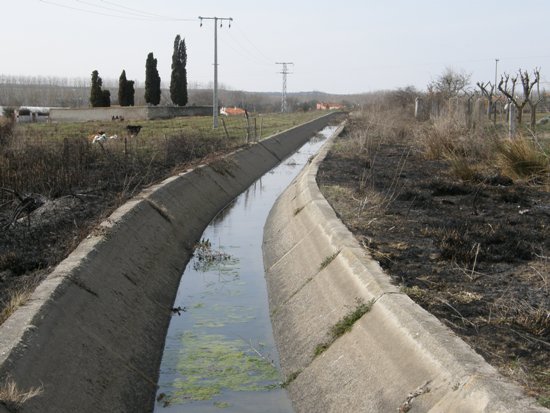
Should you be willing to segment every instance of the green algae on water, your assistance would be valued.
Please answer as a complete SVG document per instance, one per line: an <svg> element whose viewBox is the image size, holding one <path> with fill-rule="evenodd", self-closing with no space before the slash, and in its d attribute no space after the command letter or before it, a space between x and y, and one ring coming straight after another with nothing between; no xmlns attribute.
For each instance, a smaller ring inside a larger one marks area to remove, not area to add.
<svg viewBox="0 0 550 413"><path fill-rule="evenodd" d="M176 369L179 376L173 383L174 390L170 397L170 404L180 404L193 401L210 400L226 391L267 391L280 387L280 376L276 368L266 359L262 357L254 351L242 340L232 340L222 335L201 335L186 331L182 337L182 347Z"/></svg>

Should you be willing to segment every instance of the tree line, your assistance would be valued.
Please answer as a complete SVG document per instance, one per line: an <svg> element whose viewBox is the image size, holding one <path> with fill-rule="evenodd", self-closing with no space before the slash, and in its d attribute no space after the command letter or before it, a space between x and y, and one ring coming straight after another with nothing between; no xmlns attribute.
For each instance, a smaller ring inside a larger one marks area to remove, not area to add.
<svg viewBox="0 0 550 413"><path fill-rule="evenodd" d="M185 40L178 34L175 38L171 66L170 95L171 101L178 106L184 106L188 103L187 76L186 66L187 62L187 54ZM147 56L146 62L144 99L146 103L152 105L159 105L161 98L161 79L158 72L157 65L158 62L151 51ZM92 107L108 107L111 105L110 98L110 91L103 88L103 82L96 69L92 73L90 95L90 103ZM133 106L135 99L135 82L127 79L125 70L123 70L119 79L118 99L120 106Z"/></svg>

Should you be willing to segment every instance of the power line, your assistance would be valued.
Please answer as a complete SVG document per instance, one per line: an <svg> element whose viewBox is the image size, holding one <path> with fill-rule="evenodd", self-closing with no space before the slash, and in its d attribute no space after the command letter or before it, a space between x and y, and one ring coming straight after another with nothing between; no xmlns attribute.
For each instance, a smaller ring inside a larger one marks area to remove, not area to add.
<svg viewBox="0 0 550 413"><path fill-rule="evenodd" d="M171 17L160 15L153 13L121 5L112 1L104 0L100 0L104 3L106 3L116 7L120 9L126 10L140 14L149 17L158 18L168 20L176 20L193 21L197 21L194 19L175 19Z"/></svg>
<svg viewBox="0 0 550 413"><path fill-rule="evenodd" d="M45 4L58 7L80 12L109 17L138 21L196 21L196 19L188 19L176 18L151 14L150 16L143 15L143 16L133 13L129 14L126 12L103 6L94 4L83 0L76 0L76 2L88 5L88 6L111 11L110 13L78 7L73 6L49 0L38 0ZM142 13L147 14L147 11ZM113 14L118 13L120 14Z"/></svg>
<svg viewBox="0 0 550 413"><path fill-rule="evenodd" d="M294 65L294 63L292 62L276 62L275 64L283 65L282 66L282 71L280 72L283 76L282 96L281 103L281 112L287 112L288 108L287 107L287 75L292 73L288 71L288 69L287 65Z"/></svg>
<svg viewBox="0 0 550 413"><path fill-rule="evenodd" d="M273 60L274 59L270 58L263 53L263 51L254 44L238 26L237 29L237 30L246 41L257 51L262 58L266 60L266 63L271 64L271 63Z"/></svg>
<svg viewBox="0 0 550 413"><path fill-rule="evenodd" d="M250 49L246 48L243 44L238 41L238 39L229 32L229 36L232 41L230 42L226 42L225 44L232 49L237 53L247 59L253 62L258 65L265 66L271 66L273 63L266 63L261 59L260 59L258 55L253 53ZM234 47L234 45L239 47Z"/></svg>

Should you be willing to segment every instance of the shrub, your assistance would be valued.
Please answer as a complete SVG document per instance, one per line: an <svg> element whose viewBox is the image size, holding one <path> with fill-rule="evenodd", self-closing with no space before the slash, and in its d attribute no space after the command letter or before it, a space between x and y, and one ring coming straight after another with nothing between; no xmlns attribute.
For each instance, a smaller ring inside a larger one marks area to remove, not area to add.
<svg viewBox="0 0 550 413"><path fill-rule="evenodd" d="M0 146L2 145L6 145L9 141L13 134L14 127L14 123L13 118L0 118Z"/></svg>

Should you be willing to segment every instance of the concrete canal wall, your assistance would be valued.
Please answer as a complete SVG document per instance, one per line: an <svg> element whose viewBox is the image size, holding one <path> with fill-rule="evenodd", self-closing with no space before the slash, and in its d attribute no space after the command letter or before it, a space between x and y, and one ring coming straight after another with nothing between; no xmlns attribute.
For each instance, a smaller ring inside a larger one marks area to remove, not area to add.
<svg viewBox="0 0 550 413"><path fill-rule="evenodd" d="M23 391L42 386L43 393L24 404L18 412L62 413L67 412L149 412L153 406L159 367L172 306L182 272L192 253L192 248L213 217L236 196L262 175L299 147L333 118L332 114L284 132L232 154L214 163L168 179L144 192L117 210L80 244L74 252L58 266L37 289L28 302L17 310L0 328L0 379L12 378ZM1 403L0 412L9 411Z"/></svg>
<svg viewBox="0 0 550 413"><path fill-rule="evenodd" d="M337 217L318 189L316 179L317 167L329 149L327 144L280 197L270 213L265 227L263 248L272 322L282 367L290 397L297 413L316 412L550 412L524 396L520 388L503 378L475 352L434 317L417 305L394 285L375 261L371 259ZM331 343L331 328L357 307L357 299L373 306L356 322L350 332L344 334ZM319 345L325 344L326 350L321 353Z"/></svg>

